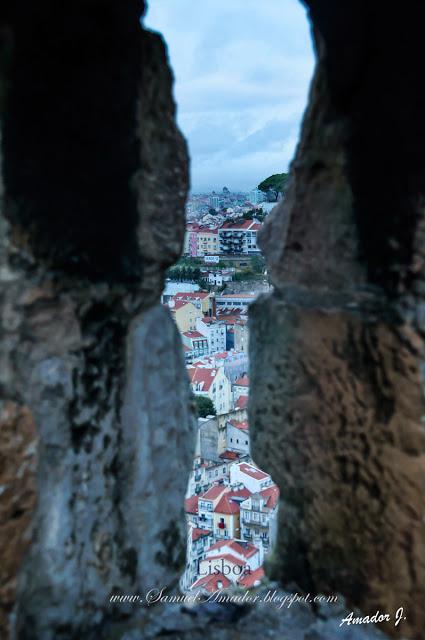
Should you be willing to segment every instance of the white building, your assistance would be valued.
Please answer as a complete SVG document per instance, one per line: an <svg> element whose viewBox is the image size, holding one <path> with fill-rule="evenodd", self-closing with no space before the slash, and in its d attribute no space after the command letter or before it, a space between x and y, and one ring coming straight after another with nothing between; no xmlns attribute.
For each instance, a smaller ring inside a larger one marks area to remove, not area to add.
<svg viewBox="0 0 425 640"><path fill-rule="evenodd" d="M198 318L196 324L197 331L204 336L205 336L208 341L209 351L209 355L219 352L225 351L226 347L226 335L227 327L226 323L213 317L205 317L201 318Z"/></svg>
<svg viewBox="0 0 425 640"><path fill-rule="evenodd" d="M208 355L209 351L209 346L207 337L198 331L186 331L181 333L184 348L185 356L187 362L192 362L193 359Z"/></svg>
<svg viewBox="0 0 425 640"><path fill-rule="evenodd" d="M198 504L198 521L197 523L199 528L206 529L213 532L214 524L214 509L223 494L228 489L224 486L218 484L213 486L203 495L199 497Z"/></svg>
<svg viewBox="0 0 425 640"><path fill-rule="evenodd" d="M270 551L274 544L276 538L277 526L277 515L279 495L279 490L277 486L273 484L258 493L255 493L248 497L240 506L240 515L241 537L247 541L251 541L260 550L261 562L263 562L264 556Z"/></svg>
<svg viewBox="0 0 425 640"><path fill-rule="evenodd" d="M180 582L180 585L183 591L189 589L190 587L197 578L199 571L199 565L201 560L205 557L207 548L210 548L213 543L213 538L212 531L210 531L196 527L193 524L189 523L188 528L187 550L186 557L186 566L185 571Z"/></svg>
<svg viewBox="0 0 425 640"><path fill-rule="evenodd" d="M231 383L226 375L223 367L212 367L198 366L195 362L193 366L188 366L187 369L192 390L195 395L199 395L209 397L214 405L217 415L229 413L232 407L232 396Z"/></svg>
<svg viewBox="0 0 425 640"><path fill-rule="evenodd" d="M257 234L261 227L261 223L256 220L238 220L234 221L225 221L219 229L219 245L221 254L256 254L260 253L260 249L257 245Z"/></svg>
<svg viewBox="0 0 425 640"><path fill-rule="evenodd" d="M188 282L175 282L170 280L166 280L165 287L162 293L161 300L162 303L167 304L171 298L173 298L177 293L184 292L194 292L199 291L200 288L199 285Z"/></svg>
<svg viewBox="0 0 425 640"><path fill-rule="evenodd" d="M249 377L245 374L234 381L232 389L233 389L233 399L235 404L241 395L249 395Z"/></svg>
<svg viewBox="0 0 425 640"><path fill-rule="evenodd" d="M210 206L215 209L219 209L220 205L220 201L219 197L215 195L211 195L209 199Z"/></svg>
<svg viewBox="0 0 425 640"><path fill-rule="evenodd" d="M247 322L248 321L240 319L240 320L235 322L233 326L234 336L234 347L236 351L240 351L248 353L249 349L249 332Z"/></svg>
<svg viewBox="0 0 425 640"><path fill-rule="evenodd" d="M231 539L227 539L225 540L221 540L215 543L205 551L205 558L210 558L222 554L229 554L234 556L245 562L252 572L259 568L260 564L260 557L259 550L252 544L246 541Z"/></svg>
<svg viewBox="0 0 425 640"><path fill-rule="evenodd" d="M228 420L226 423L226 435L225 433L226 442L225 449L228 451L234 451L243 455L249 454L250 448L249 430L247 421Z"/></svg>
<svg viewBox="0 0 425 640"><path fill-rule="evenodd" d="M231 461L221 460L219 463L207 465L205 469L205 475L208 485L218 482L222 483L228 487L229 482L230 472L230 467L233 462Z"/></svg>
<svg viewBox="0 0 425 640"><path fill-rule="evenodd" d="M250 202L255 205L261 203L266 200L266 196L261 190L257 189L253 189L250 193L249 191L248 198L249 202Z"/></svg>
<svg viewBox="0 0 425 640"><path fill-rule="evenodd" d="M252 493L257 493L268 487L273 483L270 475L262 471L253 465L245 462L241 463L233 464L230 468L230 481L231 485L242 484Z"/></svg>
<svg viewBox="0 0 425 640"><path fill-rule="evenodd" d="M240 293L238 294L224 294L216 296L216 301L217 309L221 311L227 309L238 309L242 311L242 312L246 312L249 305L254 301L257 296L253 293Z"/></svg>
<svg viewBox="0 0 425 640"><path fill-rule="evenodd" d="M233 276L235 269L222 269L220 270L212 270L207 272L209 284L220 286L227 282L232 282Z"/></svg>

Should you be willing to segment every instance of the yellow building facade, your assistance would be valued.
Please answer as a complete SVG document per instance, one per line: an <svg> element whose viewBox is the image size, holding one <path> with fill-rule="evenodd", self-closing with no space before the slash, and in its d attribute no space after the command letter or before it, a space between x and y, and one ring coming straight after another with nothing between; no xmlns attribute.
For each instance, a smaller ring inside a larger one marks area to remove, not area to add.
<svg viewBox="0 0 425 640"><path fill-rule="evenodd" d="M188 331L196 331L196 320L203 317L202 310L197 308L195 305L190 302L177 302L174 307L171 308L171 311L178 328L181 333Z"/></svg>
<svg viewBox="0 0 425 640"><path fill-rule="evenodd" d="M219 251L219 236L217 232L214 233L212 230L207 230L203 231L198 231L197 236L197 256L202 257L205 255L218 255Z"/></svg>

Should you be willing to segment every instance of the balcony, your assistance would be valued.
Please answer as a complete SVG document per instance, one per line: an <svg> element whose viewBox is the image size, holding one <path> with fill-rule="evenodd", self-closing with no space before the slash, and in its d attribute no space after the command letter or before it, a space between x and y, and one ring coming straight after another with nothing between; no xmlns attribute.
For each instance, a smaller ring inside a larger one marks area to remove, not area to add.
<svg viewBox="0 0 425 640"><path fill-rule="evenodd" d="M256 527L267 528L269 527L268 521L264 517L259 520L254 519L253 514L253 513L243 511L241 514L241 522L256 526Z"/></svg>

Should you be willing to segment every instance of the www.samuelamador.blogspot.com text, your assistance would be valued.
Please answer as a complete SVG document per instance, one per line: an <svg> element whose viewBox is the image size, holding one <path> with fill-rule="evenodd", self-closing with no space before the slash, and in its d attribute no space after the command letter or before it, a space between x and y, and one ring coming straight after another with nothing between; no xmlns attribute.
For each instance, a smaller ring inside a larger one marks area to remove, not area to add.
<svg viewBox="0 0 425 640"><path fill-rule="evenodd" d="M160 603L193 605L211 602L242 604L247 604L266 603L277 606L279 608L285 607L289 608L295 603L323 603L332 604L338 601L338 595L317 595L292 593L290 594L284 594L280 593L276 590L269 590L264 594L255 594L248 590L242 593L232 594L224 593L221 589L207 595L202 590L195 590L191 593L179 594L167 594L165 588L162 589L154 588L149 590L144 594L115 594L110 597L110 604L138 604L151 605Z"/></svg>
<svg viewBox="0 0 425 640"><path fill-rule="evenodd" d="M296 603L337 605L338 601L338 595L319 595L292 593L284 593L270 589L264 593L254 593L248 590L241 593L224 593L221 589L206 595L202 590L195 590L191 593L179 594L166 593L166 589L153 588L142 594L115 594L110 596L110 603L115 605L126 604L154 605L159 604L184 604L188 606L200 605L211 602L224 604L228 603L239 604L254 604L264 603L279 608L289 608ZM361 615L352 611L341 617L340 626L362 625L386 623L392 623L397 626L406 619L404 607L400 606L397 610L391 613L387 612L376 611L368 615Z"/></svg>

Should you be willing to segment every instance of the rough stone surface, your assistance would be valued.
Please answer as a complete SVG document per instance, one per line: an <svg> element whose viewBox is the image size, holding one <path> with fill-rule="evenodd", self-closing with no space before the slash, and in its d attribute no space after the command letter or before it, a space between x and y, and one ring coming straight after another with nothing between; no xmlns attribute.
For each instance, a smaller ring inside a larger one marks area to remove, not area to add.
<svg viewBox="0 0 425 640"><path fill-rule="evenodd" d="M0 576L0 629L6 629L8 617L12 610L16 593L16 576L31 537L31 520L36 500L35 481L36 455L36 434L33 419L28 407L23 407L11 402L1 402L0 407L0 545L1 553Z"/></svg>
<svg viewBox="0 0 425 640"><path fill-rule="evenodd" d="M425 138L422 110L425 90L414 80L421 39L418 25L424 16L424 7L417 2L400 12L383 3L308 1L319 58L298 148L292 165L287 198L270 215L260 238L270 269L275 292L258 300L251 308L251 440L256 461L270 472L281 488L279 541L268 571L281 582L292 580L308 590L340 591L366 613L405 607L407 620L397 628L388 626L388 633L419 640L425 626L425 540L424 517L425 447L423 381L424 340L423 323L425 159L419 149ZM396 84L398 99L390 100Z"/></svg>
<svg viewBox="0 0 425 640"><path fill-rule="evenodd" d="M140 3L91 2L62 8L48 1L29 6L24 17L10 12L7 25L14 45L8 74L8 92L2 116L3 173L5 186L1 210L1 304L2 308L0 386L5 407L30 408L38 433L37 505L33 516L31 545L20 571L13 627L15 638L43 640L84 637L107 619L129 615L110 606L108 596L117 589L133 592L161 582L174 589L185 561L186 533L183 502L192 455L195 423L179 336L171 319L159 303L165 269L181 252L184 229L184 204L188 186L188 163L185 143L176 126L171 77L162 38L139 27ZM17 551L4 568L9 587L5 610L11 611L16 571L23 557L24 527L12 529L16 520L12 502L6 500L2 509L7 518L1 532L12 531ZM26 462L27 427L16 419L17 425L1 431L11 457L23 474ZM24 485L14 487L22 524L28 522L34 488L26 474ZM19 426L23 431L19 437L12 431ZM32 104L31 119L25 105Z"/></svg>

